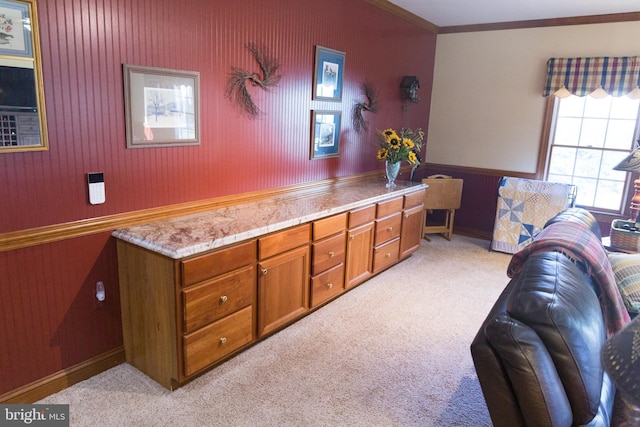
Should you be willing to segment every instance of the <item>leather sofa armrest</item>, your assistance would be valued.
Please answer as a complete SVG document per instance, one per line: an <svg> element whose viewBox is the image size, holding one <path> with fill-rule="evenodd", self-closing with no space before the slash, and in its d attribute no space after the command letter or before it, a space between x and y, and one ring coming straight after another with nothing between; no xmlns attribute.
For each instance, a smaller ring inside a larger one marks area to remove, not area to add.
<svg viewBox="0 0 640 427"><path fill-rule="evenodd" d="M513 286L512 280L503 291L484 321L471 344L470 348L476 371L481 387L494 427L513 427L525 425L514 391L509 381L499 356L492 347L485 334L486 325L501 313L506 312L506 302Z"/></svg>
<svg viewBox="0 0 640 427"><path fill-rule="evenodd" d="M527 425L544 426L565 426L572 425L573 419L572 409L565 391L564 386L556 370L554 363L545 346L533 329L505 314L501 314L486 326L485 331L488 340L504 362L505 370L516 395L522 415Z"/></svg>

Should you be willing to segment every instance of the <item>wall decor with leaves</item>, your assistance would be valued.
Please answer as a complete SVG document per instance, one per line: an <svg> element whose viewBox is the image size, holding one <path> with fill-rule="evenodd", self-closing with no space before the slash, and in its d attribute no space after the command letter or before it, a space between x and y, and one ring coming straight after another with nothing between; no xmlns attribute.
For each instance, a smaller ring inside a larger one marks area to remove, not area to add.
<svg viewBox="0 0 640 427"><path fill-rule="evenodd" d="M352 109L352 124L355 131L359 133L362 130L368 130L368 123L365 119L363 113L365 110L375 114L378 110L377 92L372 83L367 81L362 84L362 91L367 99L367 102L356 102Z"/></svg>
<svg viewBox="0 0 640 427"><path fill-rule="evenodd" d="M265 46L252 43L248 43L245 47L249 50L254 57L260 69L260 73L247 71L237 67L233 67L228 79L225 92L225 97L235 102L241 110L252 118L257 118L262 112L253 100L250 92L247 87L247 82L264 90L267 90L276 85L280 81L281 76L278 72L280 63Z"/></svg>

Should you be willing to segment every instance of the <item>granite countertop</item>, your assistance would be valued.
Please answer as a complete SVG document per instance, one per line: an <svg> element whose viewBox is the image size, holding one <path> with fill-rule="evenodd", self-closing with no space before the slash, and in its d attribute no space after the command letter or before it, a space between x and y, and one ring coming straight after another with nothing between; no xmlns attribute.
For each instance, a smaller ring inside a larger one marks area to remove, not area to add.
<svg viewBox="0 0 640 427"><path fill-rule="evenodd" d="M283 196L218 208L207 211L143 224L116 230L111 234L115 237L174 259L179 259L297 225L342 212L365 206L391 197L428 187L424 184L396 181L397 187L389 191L382 180L373 180L338 186L328 185L324 191L302 196Z"/></svg>

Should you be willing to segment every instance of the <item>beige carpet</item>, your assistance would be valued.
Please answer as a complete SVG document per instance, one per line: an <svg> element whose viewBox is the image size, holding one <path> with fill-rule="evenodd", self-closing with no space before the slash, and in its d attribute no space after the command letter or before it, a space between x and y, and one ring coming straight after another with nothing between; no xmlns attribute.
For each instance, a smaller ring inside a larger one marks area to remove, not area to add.
<svg viewBox="0 0 640 427"><path fill-rule="evenodd" d="M505 273L510 255L488 251L488 241L454 235L452 242L434 235L431 242L423 241L421 249L407 260L352 290L331 303L174 392L169 392L128 364L121 365L38 402L70 404L71 426L457 426L491 426L469 351L470 343L493 303L508 281Z"/></svg>

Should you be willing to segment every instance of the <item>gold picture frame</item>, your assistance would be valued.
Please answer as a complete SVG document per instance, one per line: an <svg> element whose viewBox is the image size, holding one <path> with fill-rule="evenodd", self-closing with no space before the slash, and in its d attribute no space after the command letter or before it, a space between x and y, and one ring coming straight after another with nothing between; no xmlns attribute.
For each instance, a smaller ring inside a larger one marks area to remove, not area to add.
<svg viewBox="0 0 640 427"><path fill-rule="evenodd" d="M41 61L38 22L35 0L0 0L0 153L48 150L49 145L48 140Z"/></svg>

